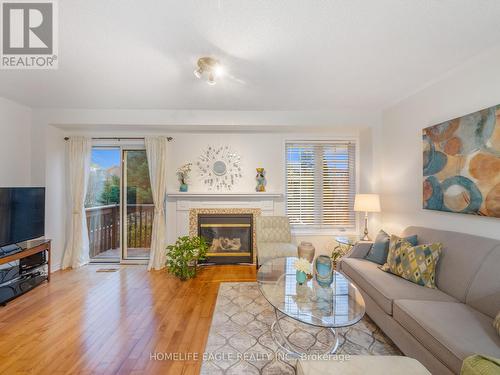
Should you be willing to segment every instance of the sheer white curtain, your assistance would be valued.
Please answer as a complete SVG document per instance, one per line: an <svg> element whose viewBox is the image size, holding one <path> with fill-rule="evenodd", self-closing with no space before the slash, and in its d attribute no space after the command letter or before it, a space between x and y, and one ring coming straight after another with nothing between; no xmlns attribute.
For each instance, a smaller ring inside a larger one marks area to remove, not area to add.
<svg viewBox="0 0 500 375"><path fill-rule="evenodd" d="M166 236L165 198L166 197L167 181L166 167L167 161L167 145L168 141L166 137L146 137L145 142L153 199L155 207L155 211L153 223L152 234L150 258L148 266L148 270L154 269L158 270L165 266Z"/></svg>
<svg viewBox="0 0 500 375"><path fill-rule="evenodd" d="M86 194L90 168L91 148L91 139L86 137L71 137L68 143L69 180L70 196L70 209L71 215L68 240L63 258L62 268L77 268L89 262L89 242L84 204Z"/></svg>

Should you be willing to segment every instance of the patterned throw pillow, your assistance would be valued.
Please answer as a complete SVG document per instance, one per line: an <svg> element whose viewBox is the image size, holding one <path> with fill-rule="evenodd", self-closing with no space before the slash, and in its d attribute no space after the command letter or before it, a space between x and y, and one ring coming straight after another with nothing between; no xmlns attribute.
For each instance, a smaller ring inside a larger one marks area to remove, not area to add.
<svg viewBox="0 0 500 375"><path fill-rule="evenodd" d="M405 240L411 244L412 247L417 245L417 235L410 237L402 238L395 235L391 235L390 237L388 251L385 264L380 268L387 272L390 272L388 265L394 263L394 260L402 244Z"/></svg>
<svg viewBox="0 0 500 375"><path fill-rule="evenodd" d="M496 317L493 323L493 325L497 332L500 337L500 312L499 312Z"/></svg>
<svg viewBox="0 0 500 375"><path fill-rule="evenodd" d="M385 264L379 267L382 270L386 272L391 272L390 269L390 265L393 264L397 253L399 253L399 248L401 247L402 241L403 239L395 235L391 235L389 243L389 247L387 256Z"/></svg>
<svg viewBox="0 0 500 375"><path fill-rule="evenodd" d="M430 288L436 288L435 283L435 276L436 268L442 249L442 243L437 243L414 246L409 242L396 236L391 236L387 263L380 268L386 272L390 272L416 284Z"/></svg>

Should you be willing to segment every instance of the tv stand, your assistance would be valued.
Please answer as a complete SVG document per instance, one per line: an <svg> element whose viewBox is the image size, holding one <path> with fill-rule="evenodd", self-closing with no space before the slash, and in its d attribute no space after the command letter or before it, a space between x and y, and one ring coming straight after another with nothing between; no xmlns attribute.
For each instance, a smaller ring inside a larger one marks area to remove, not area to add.
<svg viewBox="0 0 500 375"><path fill-rule="evenodd" d="M48 270L47 281L50 281L51 250L51 239L46 239L44 240L36 240L31 242L27 248L19 252L9 255L0 258L0 265L22 259L35 254L45 251L47 251L47 260Z"/></svg>

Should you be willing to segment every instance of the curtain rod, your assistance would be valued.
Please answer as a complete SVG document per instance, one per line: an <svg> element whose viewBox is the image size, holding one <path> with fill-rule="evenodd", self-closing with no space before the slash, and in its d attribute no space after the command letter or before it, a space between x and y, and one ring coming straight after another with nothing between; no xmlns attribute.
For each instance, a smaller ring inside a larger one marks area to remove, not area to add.
<svg viewBox="0 0 500 375"><path fill-rule="evenodd" d="M142 137L93 137L92 140L143 140L146 138ZM173 140L173 137L167 137L167 141L169 141L169 142ZM65 142L66 141L70 139L69 137L64 137Z"/></svg>

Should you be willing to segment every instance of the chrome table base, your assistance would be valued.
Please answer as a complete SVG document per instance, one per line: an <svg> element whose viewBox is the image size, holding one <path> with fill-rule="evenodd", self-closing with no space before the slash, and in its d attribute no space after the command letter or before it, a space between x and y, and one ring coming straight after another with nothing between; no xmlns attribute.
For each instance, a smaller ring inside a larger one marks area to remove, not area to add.
<svg viewBox="0 0 500 375"><path fill-rule="evenodd" d="M275 307L274 310L276 319L271 326L271 334L273 339L280 349L284 351L287 354L293 357L300 357L304 355L335 354L339 345L338 335L334 328L322 328L328 331L333 337L333 343L322 350L312 349L306 350L295 344L291 343L289 339L282 328L280 321L288 316L284 314L280 317L280 313ZM310 347L314 347L318 340L315 335L315 343Z"/></svg>

